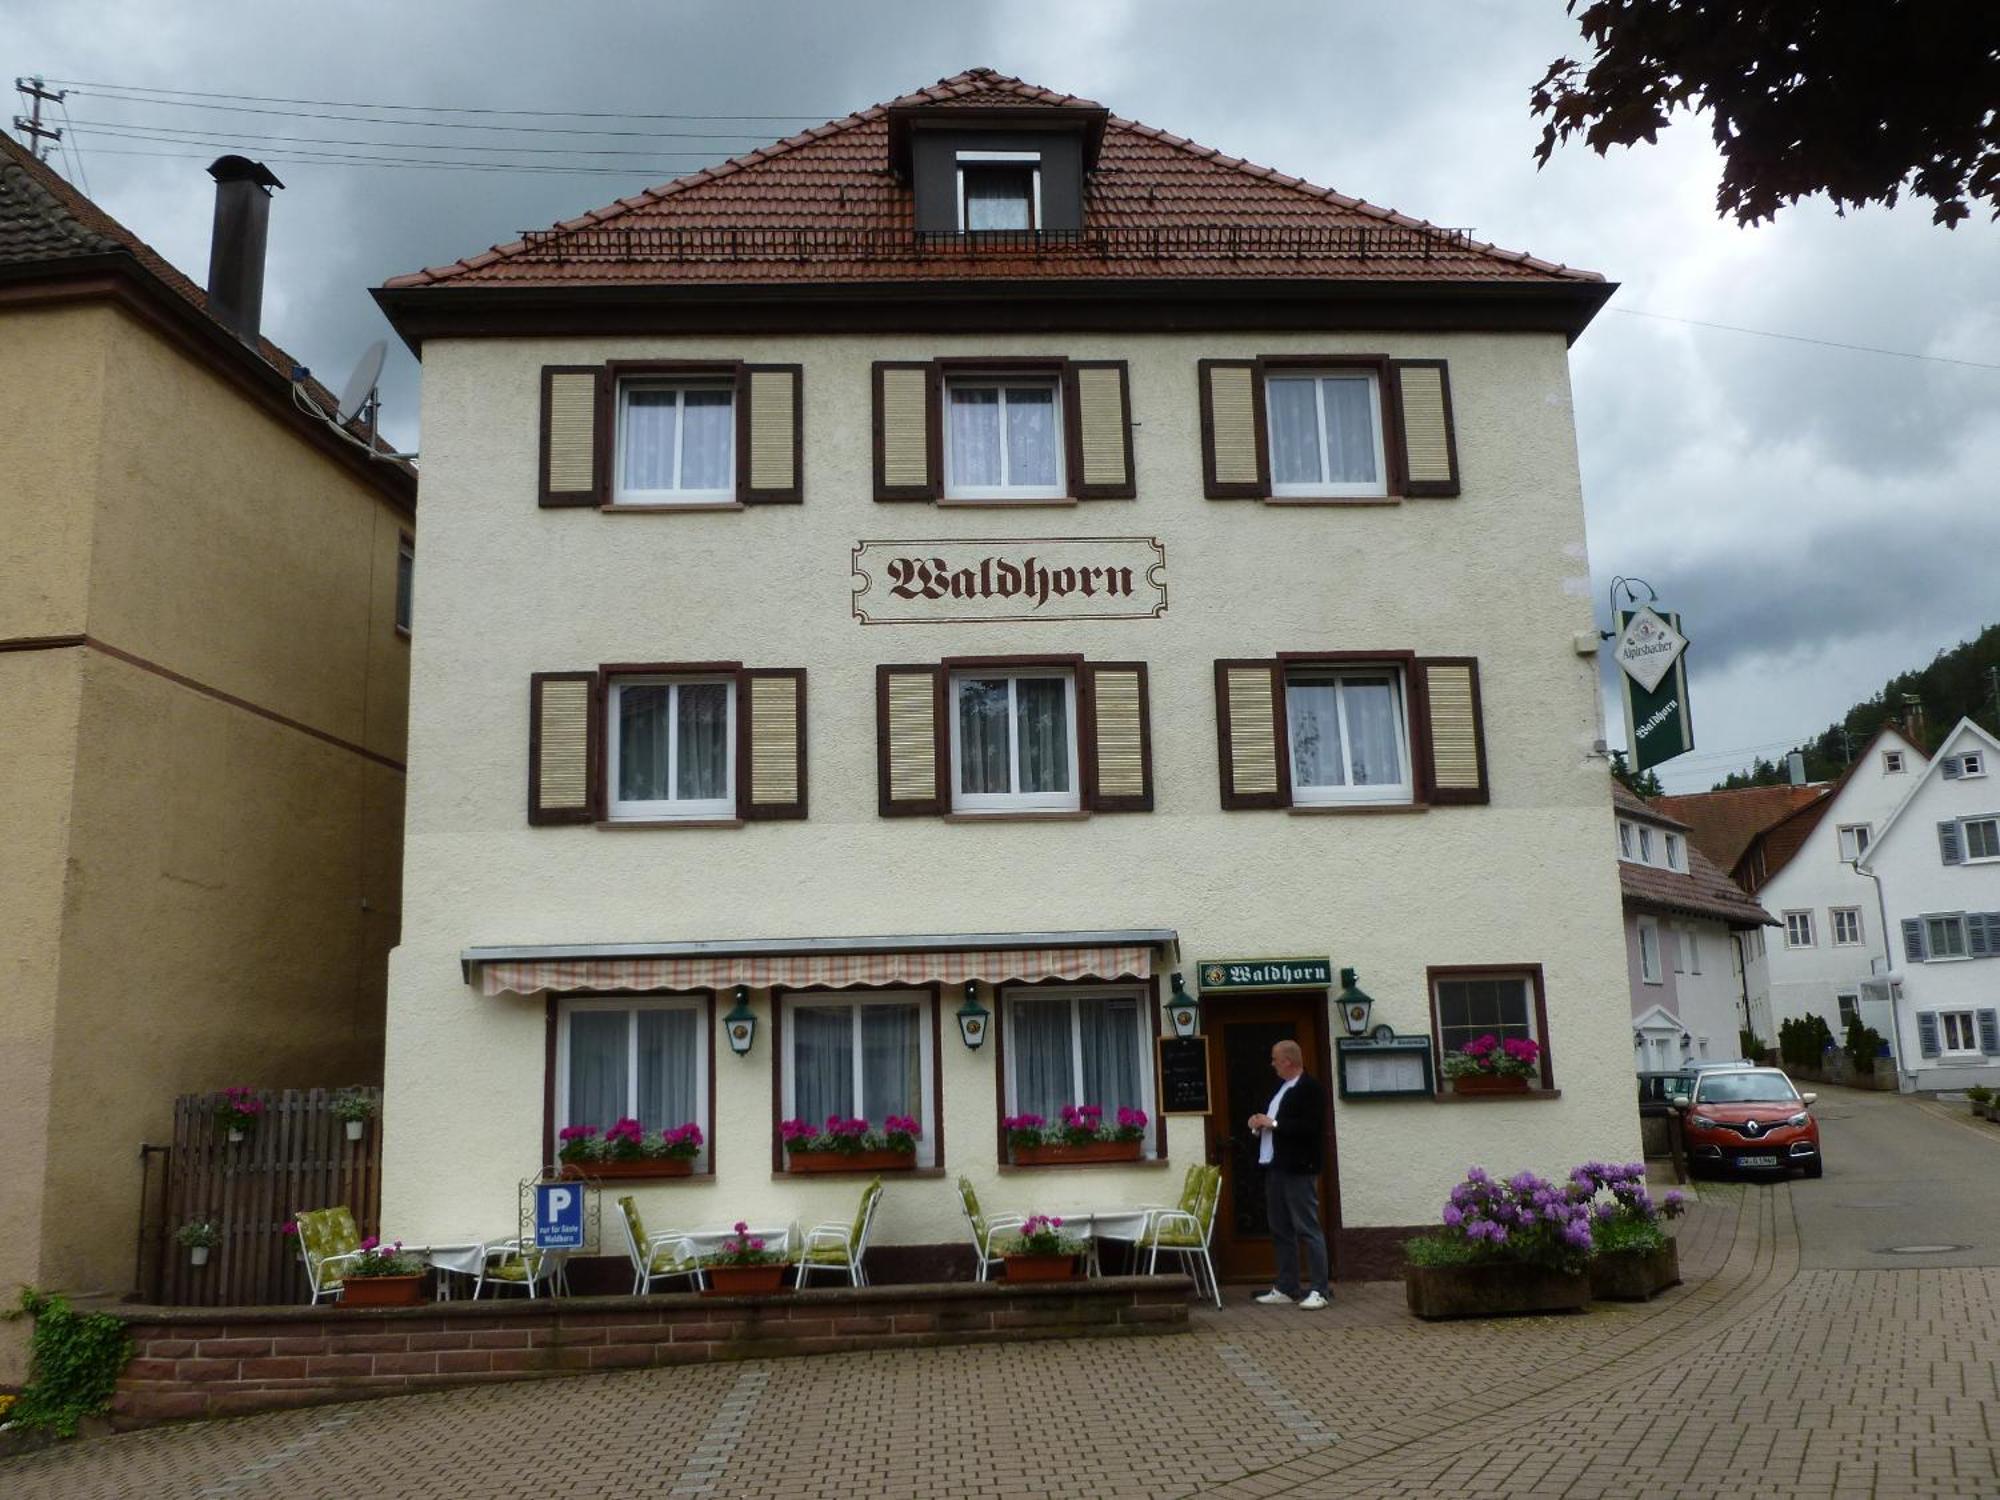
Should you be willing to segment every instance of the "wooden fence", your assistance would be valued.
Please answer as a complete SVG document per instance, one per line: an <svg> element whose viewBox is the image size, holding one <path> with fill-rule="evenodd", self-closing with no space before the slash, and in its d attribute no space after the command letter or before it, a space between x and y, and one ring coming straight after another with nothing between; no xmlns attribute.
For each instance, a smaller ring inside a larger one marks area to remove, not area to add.
<svg viewBox="0 0 2000 1500"><path fill-rule="evenodd" d="M364 1236L378 1232L380 1185L380 1091L356 1089L374 1106L360 1141L348 1141L343 1122L331 1112L332 1090L259 1091L266 1108L242 1142L230 1143L216 1116L219 1094L184 1095L175 1100L173 1143L168 1152L149 1299L159 1304L197 1306L267 1305L303 1302L309 1293L294 1241L282 1228L298 1210L347 1205ZM174 1237L182 1226L197 1219L217 1223L223 1238L204 1266L196 1267Z"/></svg>

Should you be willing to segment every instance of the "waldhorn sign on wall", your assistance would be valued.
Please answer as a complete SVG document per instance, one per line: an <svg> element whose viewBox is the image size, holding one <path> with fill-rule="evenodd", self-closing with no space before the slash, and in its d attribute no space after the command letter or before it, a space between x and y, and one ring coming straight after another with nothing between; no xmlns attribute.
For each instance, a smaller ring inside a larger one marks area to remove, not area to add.
<svg viewBox="0 0 2000 1500"><path fill-rule="evenodd" d="M1167 608L1164 546L1152 537L1095 537L1087 538L907 540L861 540L852 550L853 616L862 625L974 623L1060 619L1139 619L1159 617Z"/></svg>
<svg viewBox="0 0 2000 1500"><path fill-rule="evenodd" d="M1614 659L1621 670L1631 770L1638 774L1694 748L1685 669L1686 637L1682 634L1678 614L1661 615L1648 604L1619 614L1620 632L1614 646Z"/></svg>

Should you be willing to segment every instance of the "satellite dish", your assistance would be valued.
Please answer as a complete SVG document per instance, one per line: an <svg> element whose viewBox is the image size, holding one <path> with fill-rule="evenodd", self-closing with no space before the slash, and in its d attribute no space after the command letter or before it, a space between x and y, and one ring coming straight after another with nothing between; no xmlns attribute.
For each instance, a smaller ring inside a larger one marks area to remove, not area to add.
<svg viewBox="0 0 2000 1500"><path fill-rule="evenodd" d="M374 395L386 356L386 341L378 339L365 350L353 372L342 389L335 419L345 423L356 419Z"/></svg>

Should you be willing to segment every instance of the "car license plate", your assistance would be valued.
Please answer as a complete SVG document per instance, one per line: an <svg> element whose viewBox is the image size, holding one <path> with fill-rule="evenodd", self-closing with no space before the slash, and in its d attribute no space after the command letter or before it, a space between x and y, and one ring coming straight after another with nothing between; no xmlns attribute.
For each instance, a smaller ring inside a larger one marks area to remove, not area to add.
<svg viewBox="0 0 2000 1500"><path fill-rule="evenodd" d="M1744 1155L1739 1158L1739 1164L1748 1167L1777 1167L1779 1158L1773 1154L1760 1154L1756 1155Z"/></svg>

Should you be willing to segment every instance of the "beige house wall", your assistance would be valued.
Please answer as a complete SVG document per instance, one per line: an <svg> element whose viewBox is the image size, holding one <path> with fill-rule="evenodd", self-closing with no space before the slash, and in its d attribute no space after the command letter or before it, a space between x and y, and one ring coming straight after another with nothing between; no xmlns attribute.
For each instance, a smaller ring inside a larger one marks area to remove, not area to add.
<svg viewBox="0 0 2000 1500"><path fill-rule="evenodd" d="M425 347L425 572L418 602L404 939L392 962L384 1205L387 1231L410 1239L501 1233L542 1150L544 999L480 996L460 975L466 945L1158 927L1178 928L1185 958L1320 954L1358 968L1381 1022L1427 1034L1426 965L1539 963L1545 970L1559 1100L1528 1103L1336 1102L1341 1212L1349 1227L1426 1222L1467 1165L1547 1170L1638 1153L1628 1016L1604 1000L1624 990L1620 903L1591 657L1574 649L1592 625L1565 345L1558 335L1333 334L430 341ZM526 824L529 674L616 661L716 659L809 669L809 820L737 828L628 830ZM1065 822L956 822L877 816L874 674L877 664L1027 651L1149 661L1157 811ZM1312 649L1393 649L1479 657L1492 805L1365 818L1219 809L1213 660ZM536 508L539 367L661 357L803 363L805 503L724 513L616 515ZM871 360L1048 353L1130 360L1138 499L1021 510L876 504L871 497ZM1377 507L1285 507L1202 498L1196 361L1268 352L1383 352L1449 359L1464 497ZM1157 536L1166 546L1170 608L1159 620L863 627L850 616L849 552L863 538L1031 538ZM756 994L757 1049L745 1060L717 1047L717 1180L640 1188L642 1206L661 1227L851 1214L855 1185L773 1178L769 996ZM1168 1168L1003 1173L995 1166L995 1049L967 1052L946 1013L940 1056L948 1175L968 1174L994 1208L1050 1210L1169 1198L1202 1144L1198 1120L1171 1121ZM884 1242L956 1242L964 1233L949 1181L895 1182L878 1220Z"/></svg>
<svg viewBox="0 0 2000 1500"><path fill-rule="evenodd" d="M63 306L5 312L0 358L0 520L0 641L83 633L87 614L93 505L100 460L109 358L123 320L107 306Z"/></svg>

